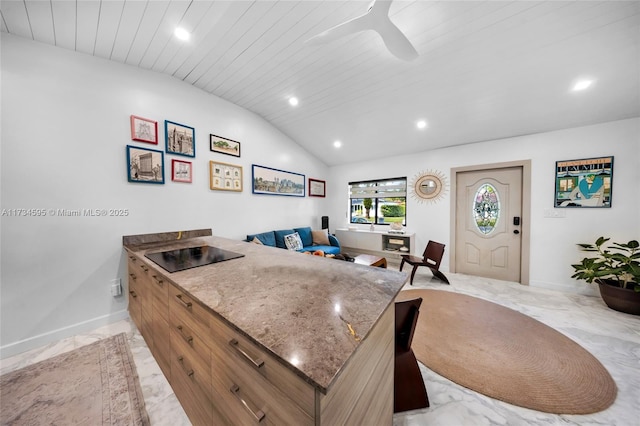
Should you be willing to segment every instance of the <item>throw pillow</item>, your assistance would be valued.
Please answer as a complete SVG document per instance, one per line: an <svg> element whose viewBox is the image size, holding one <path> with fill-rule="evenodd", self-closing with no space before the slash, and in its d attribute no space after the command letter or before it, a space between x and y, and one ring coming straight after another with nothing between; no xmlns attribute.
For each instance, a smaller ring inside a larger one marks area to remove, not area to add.
<svg viewBox="0 0 640 426"><path fill-rule="evenodd" d="M313 245L327 245L327 246L331 245L328 236L328 231L329 230L325 229L324 230L312 231Z"/></svg>
<svg viewBox="0 0 640 426"><path fill-rule="evenodd" d="M256 237L254 237L252 241L254 243L259 245L263 245L262 241L261 241Z"/></svg>
<svg viewBox="0 0 640 426"><path fill-rule="evenodd" d="M289 250L293 250L297 251L302 249L303 247L301 239L298 233L296 231L295 233L286 235L284 237L285 244L287 249Z"/></svg>

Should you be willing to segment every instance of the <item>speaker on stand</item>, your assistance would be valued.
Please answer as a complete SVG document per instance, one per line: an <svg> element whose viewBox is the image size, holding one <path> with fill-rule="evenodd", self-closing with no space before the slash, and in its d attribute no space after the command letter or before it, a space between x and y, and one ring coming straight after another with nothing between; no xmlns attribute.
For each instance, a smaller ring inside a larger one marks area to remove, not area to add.
<svg viewBox="0 0 640 426"><path fill-rule="evenodd" d="M322 229L329 229L329 220L328 216L322 216L321 219L321 223Z"/></svg>

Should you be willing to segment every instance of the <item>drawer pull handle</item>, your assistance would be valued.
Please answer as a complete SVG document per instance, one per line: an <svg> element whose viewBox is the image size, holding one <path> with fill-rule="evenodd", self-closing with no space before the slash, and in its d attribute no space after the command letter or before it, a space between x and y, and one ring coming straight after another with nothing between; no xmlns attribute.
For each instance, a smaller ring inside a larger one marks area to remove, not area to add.
<svg viewBox="0 0 640 426"><path fill-rule="evenodd" d="M144 265L140 265L141 269L145 272L148 272L148 268Z"/></svg>
<svg viewBox="0 0 640 426"><path fill-rule="evenodd" d="M129 275L131 279L135 281L137 278L135 274L134 273L130 273Z"/></svg>
<svg viewBox="0 0 640 426"><path fill-rule="evenodd" d="M176 295L176 296L180 302L184 305L185 308L190 309L192 306L192 302L186 302L183 300L183 296L180 294Z"/></svg>
<svg viewBox="0 0 640 426"><path fill-rule="evenodd" d="M132 290L129 292L132 297L135 298L137 297L137 293L136 295L135 291Z"/></svg>
<svg viewBox="0 0 640 426"><path fill-rule="evenodd" d="M132 262L136 262L137 260L138 259L134 256L129 256L129 257Z"/></svg>
<svg viewBox="0 0 640 426"><path fill-rule="evenodd" d="M177 328L179 331L183 339L191 346L193 346L193 337L191 336L185 336L183 333L183 327L182 325L178 325Z"/></svg>
<svg viewBox="0 0 640 426"><path fill-rule="evenodd" d="M238 385L233 384L230 389L231 393L241 402L246 409L254 418L256 422L260 422L264 419L265 415L263 411L259 410L256 412L253 411L248 404L239 394L240 389Z"/></svg>
<svg viewBox="0 0 640 426"><path fill-rule="evenodd" d="M190 377L193 378L194 372L194 370L192 369L187 370L185 367L184 363L184 359L183 356L180 356L177 358L186 374Z"/></svg>
<svg viewBox="0 0 640 426"><path fill-rule="evenodd" d="M254 360L252 357L239 347L239 343L237 339L233 339L229 341L229 345L233 347L247 360L256 368L260 368L264 365L264 361L260 359Z"/></svg>
<svg viewBox="0 0 640 426"><path fill-rule="evenodd" d="M161 287L163 287L163 280L158 278L156 275L153 275L153 277L156 282L156 284L160 286Z"/></svg>

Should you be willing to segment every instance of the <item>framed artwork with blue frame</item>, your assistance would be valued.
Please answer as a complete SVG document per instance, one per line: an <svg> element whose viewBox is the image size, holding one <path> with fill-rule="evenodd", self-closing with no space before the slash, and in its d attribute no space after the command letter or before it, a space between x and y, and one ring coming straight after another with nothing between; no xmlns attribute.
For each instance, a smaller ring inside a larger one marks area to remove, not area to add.
<svg viewBox="0 0 640 426"><path fill-rule="evenodd" d="M192 127L166 120L165 121L165 129L166 151L169 154L181 155L191 157L195 157L195 129Z"/></svg>
<svg viewBox="0 0 640 426"><path fill-rule="evenodd" d="M555 192L554 208L610 208L612 200L613 176L613 156L561 161L556 161Z"/></svg>
<svg viewBox="0 0 640 426"><path fill-rule="evenodd" d="M288 196L305 197L305 175L297 173L280 170L254 164L252 167L252 193L257 194L277 195Z"/></svg>
<svg viewBox="0 0 640 426"><path fill-rule="evenodd" d="M128 180L130 182L160 184L164 184L164 152L150 149L127 145L127 158Z"/></svg>

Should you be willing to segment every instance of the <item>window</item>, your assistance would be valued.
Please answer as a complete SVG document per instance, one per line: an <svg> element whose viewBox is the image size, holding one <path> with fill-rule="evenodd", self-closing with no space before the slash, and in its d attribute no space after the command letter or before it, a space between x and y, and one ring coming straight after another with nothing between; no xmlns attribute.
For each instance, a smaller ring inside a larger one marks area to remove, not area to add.
<svg viewBox="0 0 640 426"><path fill-rule="evenodd" d="M407 181L406 177L369 181L355 182L349 182L350 204L350 223L373 223L386 225L396 222L406 225L406 195Z"/></svg>
<svg viewBox="0 0 640 426"><path fill-rule="evenodd" d="M477 191L475 197L474 209L473 213L477 229L485 235L491 233L494 229L500 217L500 200L496 188L492 185L488 183L484 183Z"/></svg>

